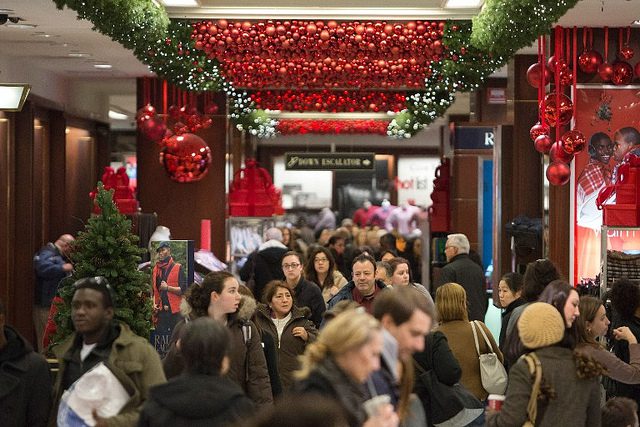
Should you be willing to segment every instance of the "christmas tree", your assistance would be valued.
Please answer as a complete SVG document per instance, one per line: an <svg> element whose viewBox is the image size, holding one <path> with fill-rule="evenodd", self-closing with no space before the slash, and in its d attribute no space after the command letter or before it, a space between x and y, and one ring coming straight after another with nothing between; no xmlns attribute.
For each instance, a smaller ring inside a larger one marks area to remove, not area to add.
<svg viewBox="0 0 640 427"><path fill-rule="evenodd" d="M136 334L149 339L151 326L152 302L150 296L150 282L148 274L137 269L143 250L137 246L139 238L131 232L131 221L118 211L112 199L114 190L106 191L102 182L98 182L97 192L94 202L100 209L100 214L93 216L89 219L84 231L78 234L71 257L74 267L73 275L62 282L59 291L62 301L57 304L58 311L55 317L57 328L53 343L62 341L73 332L71 317L71 302L73 294L72 284L77 280L86 277L105 276L116 293L115 310L115 318L128 325Z"/></svg>

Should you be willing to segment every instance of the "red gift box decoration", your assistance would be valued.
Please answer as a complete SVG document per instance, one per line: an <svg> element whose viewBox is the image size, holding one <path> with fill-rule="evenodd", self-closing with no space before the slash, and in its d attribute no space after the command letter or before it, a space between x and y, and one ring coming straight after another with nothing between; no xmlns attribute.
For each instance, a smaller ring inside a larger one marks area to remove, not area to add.
<svg viewBox="0 0 640 427"><path fill-rule="evenodd" d="M618 183L605 187L599 193L597 202L599 207L603 208L603 224L611 226L624 226L635 227L640 226L640 157L633 154L628 154L618 169ZM615 203L606 204L605 201L611 198L614 193L616 197Z"/></svg>
<svg viewBox="0 0 640 427"><path fill-rule="evenodd" d="M102 176L102 180L105 190L114 190L113 199L114 202L119 211L123 214L133 214L138 211L139 205L129 184L129 178L124 167L120 167L117 172L111 167L105 167L104 172ZM94 201L97 194L97 188L89 194L91 198ZM100 214L100 208L94 203L93 213Z"/></svg>
<svg viewBox="0 0 640 427"><path fill-rule="evenodd" d="M258 162L254 159L248 158L245 163L245 167L236 172L232 181L229 196L229 216L270 216L284 213L282 206L282 198L281 191L274 186L270 175L267 170L258 166Z"/></svg>

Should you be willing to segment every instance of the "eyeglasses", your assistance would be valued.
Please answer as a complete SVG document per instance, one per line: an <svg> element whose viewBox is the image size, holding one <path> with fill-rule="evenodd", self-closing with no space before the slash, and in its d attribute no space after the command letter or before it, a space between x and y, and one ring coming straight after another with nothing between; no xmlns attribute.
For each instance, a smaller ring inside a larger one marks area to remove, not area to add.
<svg viewBox="0 0 640 427"><path fill-rule="evenodd" d="M330 261L326 258L315 258L314 260L315 262L324 263Z"/></svg>
<svg viewBox="0 0 640 427"><path fill-rule="evenodd" d="M291 269L295 269L299 267L302 264L296 263L292 263L290 264L283 264L282 267L285 270Z"/></svg>

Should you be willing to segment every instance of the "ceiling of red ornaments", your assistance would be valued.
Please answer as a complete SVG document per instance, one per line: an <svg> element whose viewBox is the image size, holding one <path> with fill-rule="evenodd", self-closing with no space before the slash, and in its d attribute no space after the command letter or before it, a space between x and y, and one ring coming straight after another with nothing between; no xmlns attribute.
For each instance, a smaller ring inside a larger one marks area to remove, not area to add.
<svg viewBox="0 0 640 427"><path fill-rule="evenodd" d="M444 26L442 21L412 21L399 23L343 21L307 21L295 20L285 21L235 22L220 20L195 23L192 36L196 48L205 52L209 58L219 61L223 75L237 87L249 89L330 89L356 88L362 90L416 90L424 87L424 80L433 61L439 61L443 54L442 38Z"/></svg>

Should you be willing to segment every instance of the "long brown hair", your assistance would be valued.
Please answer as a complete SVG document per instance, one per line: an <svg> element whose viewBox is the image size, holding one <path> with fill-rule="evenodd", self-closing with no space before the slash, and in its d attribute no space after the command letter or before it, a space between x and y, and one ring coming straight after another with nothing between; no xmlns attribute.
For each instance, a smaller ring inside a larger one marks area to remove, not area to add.
<svg viewBox="0 0 640 427"><path fill-rule="evenodd" d="M333 274L336 266L335 259L328 248L321 246L313 246L310 250L307 263L304 270L304 275L306 279L315 283L323 289L332 287L334 284ZM315 266L315 257L319 254L324 254L328 260L329 264L327 275L323 283L320 283Z"/></svg>
<svg viewBox="0 0 640 427"><path fill-rule="evenodd" d="M602 302L597 298L590 296L582 296L580 299L579 306L580 316L578 316L576 320L577 338L578 343L586 343L598 346L600 345L588 331L587 322L593 322L600 307L603 306Z"/></svg>

